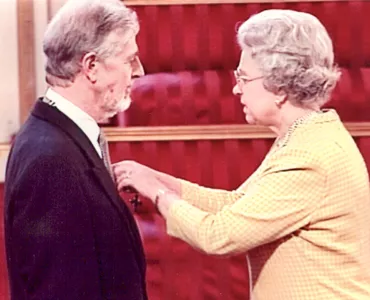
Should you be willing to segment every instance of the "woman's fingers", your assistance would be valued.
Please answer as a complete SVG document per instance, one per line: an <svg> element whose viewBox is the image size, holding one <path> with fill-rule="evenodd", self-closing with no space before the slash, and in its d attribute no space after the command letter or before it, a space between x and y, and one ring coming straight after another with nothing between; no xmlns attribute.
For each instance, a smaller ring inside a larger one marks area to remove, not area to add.
<svg viewBox="0 0 370 300"><path fill-rule="evenodd" d="M124 162L120 162L112 165L112 169L115 174L117 177L127 172L129 172L127 171L133 168L131 167L130 166L130 165Z"/></svg>
<svg viewBox="0 0 370 300"><path fill-rule="evenodd" d="M144 166L132 161L121 161L123 162L116 163L112 165L112 170L116 177L124 176L126 174L131 174L135 172L137 174L144 174L145 168Z"/></svg>
<svg viewBox="0 0 370 300"><path fill-rule="evenodd" d="M122 176L122 179L119 179L118 182L117 186L118 190L122 190L124 187L129 186L134 187L133 183L131 178L126 178L128 177L124 178Z"/></svg>

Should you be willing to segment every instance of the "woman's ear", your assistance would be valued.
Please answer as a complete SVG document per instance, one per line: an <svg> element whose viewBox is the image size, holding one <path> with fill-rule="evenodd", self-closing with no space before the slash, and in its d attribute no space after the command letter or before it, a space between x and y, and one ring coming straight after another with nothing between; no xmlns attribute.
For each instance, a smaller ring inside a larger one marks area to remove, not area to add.
<svg viewBox="0 0 370 300"><path fill-rule="evenodd" d="M283 94L279 95L275 95L275 103L277 107L278 105L279 109L287 100L287 95Z"/></svg>

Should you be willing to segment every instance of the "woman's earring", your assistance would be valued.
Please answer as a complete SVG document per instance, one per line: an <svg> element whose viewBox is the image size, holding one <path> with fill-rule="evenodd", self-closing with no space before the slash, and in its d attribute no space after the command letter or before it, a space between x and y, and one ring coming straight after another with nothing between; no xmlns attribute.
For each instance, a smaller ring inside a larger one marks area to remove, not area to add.
<svg viewBox="0 0 370 300"><path fill-rule="evenodd" d="M279 107L281 107L281 106L287 99L287 97L286 96L282 97L278 97L280 98L275 100L275 104Z"/></svg>
<svg viewBox="0 0 370 300"><path fill-rule="evenodd" d="M275 100L275 102L276 106L280 107L283 102L283 100Z"/></svg>

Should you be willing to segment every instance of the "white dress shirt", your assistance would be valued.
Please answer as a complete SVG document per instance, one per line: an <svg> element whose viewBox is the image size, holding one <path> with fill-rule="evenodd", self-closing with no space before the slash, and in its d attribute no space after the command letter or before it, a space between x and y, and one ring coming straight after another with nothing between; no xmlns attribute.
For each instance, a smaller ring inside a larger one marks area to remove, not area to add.
<svg viewBox="0 0 370 300"><path fill-rule="evenodd" d="M100 132L100 128L95 120L89 115L81 109L71 102L59 94L51 88L48 88L45 97L51 101L53 106L54 106L69 118L83 131L90 141L96 150L100 157L102 157L101 150L99 146L98 139Z"/></svg>

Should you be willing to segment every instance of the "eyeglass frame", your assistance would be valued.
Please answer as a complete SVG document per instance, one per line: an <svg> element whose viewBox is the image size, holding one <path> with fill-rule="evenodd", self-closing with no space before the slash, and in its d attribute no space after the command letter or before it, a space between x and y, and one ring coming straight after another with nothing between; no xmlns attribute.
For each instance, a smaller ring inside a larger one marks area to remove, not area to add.
<svg viewBox="0 0 370 300"><path fill-rule="evenodd" d="M247 84L256 80L264 78L265 76L262 75L254 78L248 78L248 77L244 75L241 75L237 72L240 70L234 70L234 78L235 76L236 83L241 90L246 84ZM240 82L243 82L243 85L240 84Z"/></svg>

